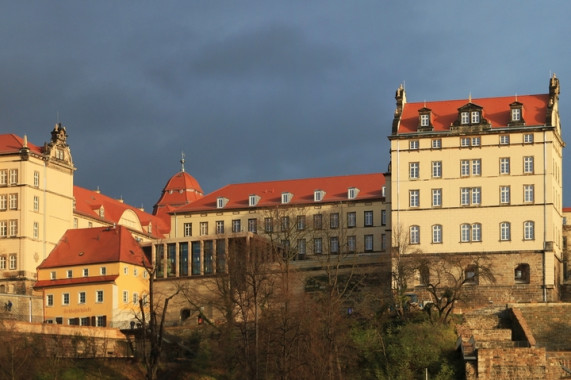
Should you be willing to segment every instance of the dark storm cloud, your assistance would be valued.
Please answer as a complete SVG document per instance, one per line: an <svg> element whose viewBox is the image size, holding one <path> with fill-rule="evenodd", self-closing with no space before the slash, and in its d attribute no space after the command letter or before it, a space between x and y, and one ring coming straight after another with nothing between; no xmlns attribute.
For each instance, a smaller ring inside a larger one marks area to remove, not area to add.
<svg viewBox="0 0 571 380"><path fill-rule="evenodd" d="M180 151L186 153L186 168L208 192L230 183L386 171L389 160L388 139L394 108L394 91L405 80L409 101L435 100L504 95L547 92L549 71L556 71L562 82L561 113L566 140L565 120L571 119L566 94L570 57L565 38L571 31L565 17L569 10L567 4L542 7L515 1L481 1L477 5L451 1L427 4L414 1L391 3L370 1L286 2L259 1L237 2L91 2L62 1L54 2L22 2L5 4L0 15L0 123L3 133L27 134L32 143L43 144L56 120L67 124L76 170L75 183L88 188L100 187L104 193L150 210L168 178L180 169ZM566 205L571 205L570 191L565 191ZM567 185L571 176L564 176Z"/></svg>

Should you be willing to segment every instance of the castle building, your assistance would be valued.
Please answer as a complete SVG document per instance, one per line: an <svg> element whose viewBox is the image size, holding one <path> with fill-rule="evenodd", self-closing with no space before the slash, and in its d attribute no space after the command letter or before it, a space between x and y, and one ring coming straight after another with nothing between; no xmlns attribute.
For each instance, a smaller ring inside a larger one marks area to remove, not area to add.
<svg viewBox="0 0 571 380"><path fill-rule="evenodd" d="M544 94L441 101L407 102L405 90L402 86L396 92L396 108L390 139L392 186L392 224L394 249L405 240L409 248L407 254L442 255L471 255L485 257L493 268L496 279L493 289L498 298L491 297L489 301L516 302L558 301L558 291L562 276L562 151L565 145L562 139L559 115L559 80L553 75L549 82L549 92ZM420 278L416 285L422 285L427 280Z"/></svg>
<svg viewBox="0 0 571 380"><path fill-rule="evenodd" d="M254 234L271 240L282 248L292 259L300 262L317 258L323 255L357 254L363 256L377 255L389 252L390 226L389 218L390 208L387 203L385 174L368 174L235 184L228 185L171 212L171 231L168 239L155 243L152 248L153 261L157 266L157 278L200 276L217 273L228 254L228 238Z"/></svg>
<svg viewBox="0 0 571 380"><path fill-rule="evenodd" d="M150 265L141 247L126 227L99 227L80 229L70 229L64 234L48 257L38 268L38 280L33 288L42 292L44 300L44 321L50 323L107 327L130 328L131 322L138 323L137 317L140 313L139 299L148 293L148 269Z"/></svg>

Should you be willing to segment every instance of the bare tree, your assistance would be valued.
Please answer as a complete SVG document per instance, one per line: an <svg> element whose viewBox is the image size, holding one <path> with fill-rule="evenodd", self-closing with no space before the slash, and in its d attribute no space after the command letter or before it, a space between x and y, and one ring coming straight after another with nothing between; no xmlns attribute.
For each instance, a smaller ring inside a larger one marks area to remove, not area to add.
<svg viewBox="0 0 571 380"><path fill-rule="evenodd" d="M393 291L390 303L400 317L404 319L408 300L406 294L409 289L409 283L414 277L415 270L417 270L418 264L416 259L411 260L411 258L417 258L422 255L422 251L416 248L410 241L410 232L408 228L405 229L402 225L398 225L393 229L392 236L392 247L391 251L392 271L392 287Z"/></svg>

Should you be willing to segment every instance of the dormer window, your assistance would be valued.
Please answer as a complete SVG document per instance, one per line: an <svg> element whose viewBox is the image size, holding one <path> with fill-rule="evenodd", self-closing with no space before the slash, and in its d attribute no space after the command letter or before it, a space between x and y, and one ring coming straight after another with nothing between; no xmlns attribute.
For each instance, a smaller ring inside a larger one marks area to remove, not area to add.
<svg viewBox="0 0 571 380"><path fill-rule="evenodd" d="M219 197L217 198L216 207L219 209L224 208L228 202L228 199L224 197Z"/></svg>
<svg viewBox="0 0 571 380"><path fill-rule="evenodd" d="M478 124L480 121L480 113L477 111L472 111L471 114L471 123L474 124Z"/></svg>
<svg viewBox="0 0 571 380"><path fill-rule="evenodd" d="M99 217L104 218L105 214L104 208L102 205L99 209Z"/></svg>
<svg viewBox="0 0 571 380"><path fill-rule="evenodd" d="M315 202L319 202L323 200L325 193L324 191L320 190L315 190L314 193L314 200Z"/></svg>
<svg viewBox="0 0 571 380"><path fill-rule="evenodd" d="M251 207L256 206L259 201L261 198L257 195L254 194L249 196L249 206Z"/></svg>
<svg viewBox="0 0 571 380"><path fill-rule="evenodd" d="M462 125L466 125L469 124L469 112L461 112L461 123Z"/></svg>
<svg viewBox="0 0 571 380"><path fill-rule="evenodd" d="M357 196L359 192L359 189L354 187L352 187L348 189L348 199L355 199Z"/></svg>
<svg viewBox="0 0 571 380"><path fill-rule="evenodd" d="M293 194L288 192L283 192L281 196L281 202L282 204L286 204L290 202L293 196Z"/></svg>
<svg viewBox="0 0 571 380"><path fill-rule="evenodd" d="M381 188L382 193L382 197L385 197L386 195L386 186L382 186L382 190Z"/></svg>
<svg viewBox="0 0 571 380"><path fill-rule="evenodd" d="M431 119L431 109L427 108L428 107L423 107L418 111L419 113L419 130L422 131L430 131L434 128L432 128Z"/></svg>
<svg viewBox="0 0 571 380"><path fill-rule="evenodd" d="M429 115L427 114L424 114L420 115L420 126L423 127L428 127L429 125Z"/></svg>
<svg viewBox="0 0 571 380"><path fill-rule="evenodd" d="M509 126L516 125L514 126L524 125L525 123L524 119L523 118L523 104L517 101L510 104L510 121L508 124Z"/></svg>
<svg viewBox="0 0 571 380"><path fill-rule="evenodd" d="M148 228L148 233L152 233L152 223L149 223Z"/></svg>

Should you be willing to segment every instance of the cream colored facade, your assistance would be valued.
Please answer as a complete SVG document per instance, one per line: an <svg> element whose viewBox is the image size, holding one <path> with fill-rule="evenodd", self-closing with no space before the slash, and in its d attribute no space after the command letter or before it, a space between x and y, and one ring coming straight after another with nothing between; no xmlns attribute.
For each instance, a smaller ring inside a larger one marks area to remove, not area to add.
<svg viewBox="0 0 571 380"><path fill-rule="evenodd" d="M69 148L66 142L67 135L64 127L57 123L52 132L52 140L41 149L28 144L25 137L18 152L12 151L0 155L0 292L16 292L22 294L30 292L30 283L22 280L35 278L36 266L48 255L65 231L72 226L73 204L73 178L74 168Z"/></svg>
<svg viewBox="0 0 571 380"><path fill-rule="evenodd" d="M477 104L495 105L501 101L493 98L469 100L463 108L452 108L451 113L457 112L459 121L464 110L477 113L474 120L482 122L472 124L468 118L466 124L438 126L438 115L431 115L431 104L410 105L417 118L414 122L419 124L418 130L399 131L403 110L407 105L404 89L397 91L397 109L391 137L392 209L393 231L401 230L410 244L410 251L418 251L427 254L470 254L492 256L496 254L520 254L520 264L529 261L524 254L541 255L542 268L533 267L530 271L539 271L544 297L560 283L563 244L562 219L562 150L564 146L558 112L559 81L552 77L543 116L553 124L518 123L499 125L486 121L486 105L482 108ZM498 274L506 281L503 285L514 285L514 268L510 268L511 274ZM526 101L522 99L524 116L532 120L532 106L525 110ZM425 128L421 128L423 114L428 115ZM510 115L509 100L502 111ZM522 107L515 97L511 107ZM434 108L446 106L435 103ZM392 246L399 243L396 238Z"/></svg>

